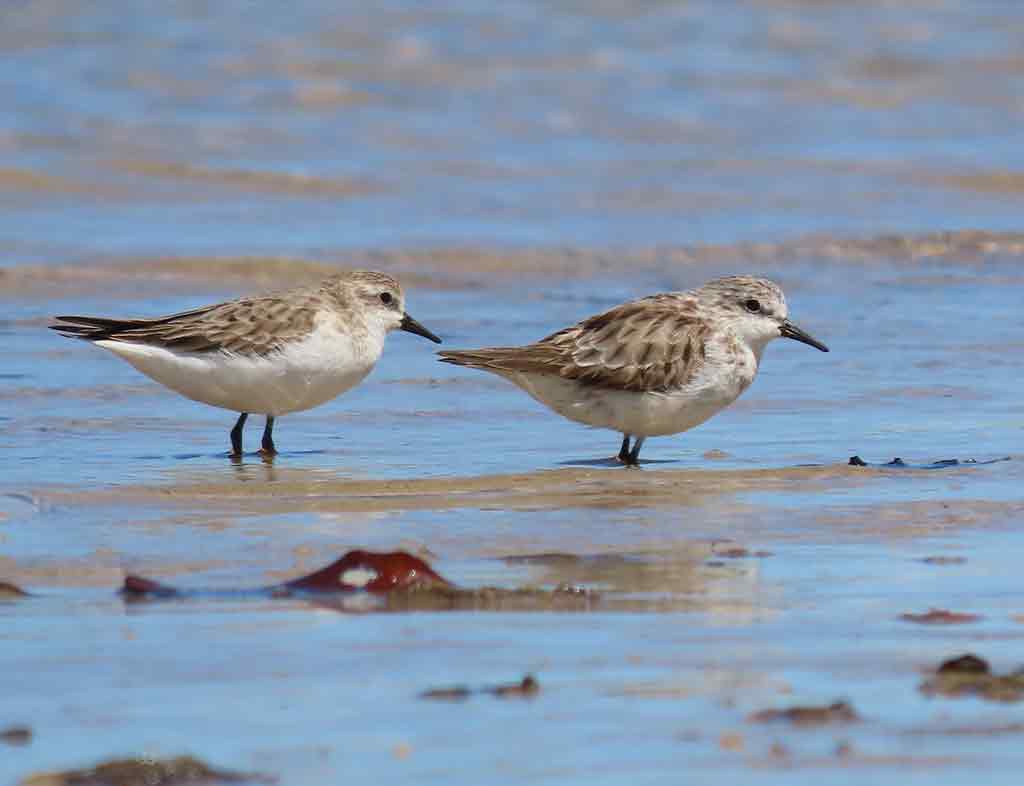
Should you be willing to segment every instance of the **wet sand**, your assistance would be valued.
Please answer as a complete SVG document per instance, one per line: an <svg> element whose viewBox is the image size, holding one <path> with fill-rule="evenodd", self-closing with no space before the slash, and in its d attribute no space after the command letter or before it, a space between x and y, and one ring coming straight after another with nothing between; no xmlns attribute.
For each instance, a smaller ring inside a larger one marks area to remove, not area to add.
<svg viewBox="0 0 1024 786"><path fill-rule="evenodd" d="M1013 393L1024 338L1013 323L1020 254L1015 236L953 234L858 241L797 240L775 247L634 252L631 278L608 255L559 251L497 254L516 275L473 274L466 256L381 254L367 261L408 279L411 312L455 346L525 341L634 293L695 283L740 264L781 278L800 321L834 346L824 362L794 343L772 345L754 388L731 409L688 435L650 441L640 471L614 465L617 437L558 420L502 381L437 364L425 342L393 336L380 367L363 386L324 408L280 419L277 460L226 458L229 416L172 396L97 349L53 336L43 327L53 311L164 312L324 274L333 262L227 259L219 276L210 260L120 260L79 266L10 268L8 343L0 432L8 458L0 499L0 577L31 593L0 600L9 640L2 684L10 700L0 722L33 730L1 765L12 781L34 772L93 766L111 758L197 756L211 765L311 784L372 770L399 780L510 772L520 781L572 777L663 781L683 765L743 784L810 771L841 782L903 780L909 770L952 779L979 766L1016 768L1014 706L920 692L919 685L943 660L974 651L1002 674L1024 661L1024 599L1016 591L1020 472L1016 451L1022 410ZM470 595L425 601L202 596L129 605L115 594L129 572L190 589L234 590L289 582L352 549L404 550L424 558ZM516 680L535 673L543 690L514 706L486 694L463 701L423 701L422 693L452 685L487 686ZM807 724L784 720L791 708L825 709L846 700L858 722ZM505 763L509 747L534 750L536 763ZM993 319L969 318L982 305ZM871 466L848 465L855 453Z"/></svg>
<svg viewBox="0 0 1024 786"><path fill-rule="evenodd" d="M161 292L254 294L317 281L340 269L375 269L399 275L407 288L434 290L486 289L528 279L548 282L616 280L625 269L651 279L710 277L729 266L767 271L804 270L808 263L846 270L850 267L926 269L944 264L963 271L996 265L1006 285L1019 284L1024 274L1017 274L1017 263L1024 255L1024 234L960 230L932 234L888 235L866 238L813 235L781 242L615 249L562 248L502 249L447 247L427 250L343 249L318 260L287 257L182 257L96 258L65 265L20 265L0 270L0 280L4 285L0 298L29 299L58 298L69 291L85 294L103 292L107 297L148 299Z"/></svg>

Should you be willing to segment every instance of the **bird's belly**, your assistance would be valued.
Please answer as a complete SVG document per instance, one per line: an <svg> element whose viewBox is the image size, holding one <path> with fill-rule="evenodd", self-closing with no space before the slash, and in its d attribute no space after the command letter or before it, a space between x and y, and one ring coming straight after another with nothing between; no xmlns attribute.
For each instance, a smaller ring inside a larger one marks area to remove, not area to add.
<svg viewBox="0 0 1024 786"><path fill-rule="evenodd" d="M674 434L688 430L704 422L736 399L742 389L701 388L671 392L643 392L625 391L584 385L552 375L521 373L509 378L534 398L565 417L592 427L612 429L621 433L644 437Z"/></svg>
<svg viewBox="0 0 1024 786"><path fill-rule="evenodd" d="M117 342L96 342L116 353L145 375L186 397L209 405L234 411L277 416L318 406L360 383L372 369L374 363L324 363L297 353L278 353L265 357L232 355L221 353L195 354L179 354L163 348Z"/></svg>

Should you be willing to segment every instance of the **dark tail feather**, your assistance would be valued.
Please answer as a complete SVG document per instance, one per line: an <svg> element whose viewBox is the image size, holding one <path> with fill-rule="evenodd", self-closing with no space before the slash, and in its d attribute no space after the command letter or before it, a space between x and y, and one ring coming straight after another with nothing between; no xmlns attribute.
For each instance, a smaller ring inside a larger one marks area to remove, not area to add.
<svg viewBox="0 0 1024 786"><path fill-rule="evenodd" d="M57 321L96 328L116 328L120 329L141 324L145 320L128 320L86 316L63 315L55 317Z"/></svg>
<svg viewBox="0 0 1024 786"><path fill-rule="evenodd" d="M459 352L455 351L440 351L436 353L439 357L440 362L450 363L456 365L462 365L459 358Z"/></svg>
<svg viewBox="0 0 1024 786"><path fill-rule="evenodd" d="M98 324L104 320L94 319L86 317L60 316L55 318L64 322L66 324L54 324L48 325L49 329L54 330L66 337L94 341L107 337L114 327Z"/></svg>
<svg viewBox="0 0 1024 786"><path fill-rule="evenodd" d="M154 320L125 320L86 316L65 315L54 317L58 322L64 324L52 324L47 326L64 336L92 341L111 339L115 334L119 334L152 324Z"/></svg>
<svg viewBox="0 0 1024 786"><path fill-rule="evenodd" d="M78 338L91 341L124 338L135 331L141 331L204 314L220 306L212 305L160 317L143 319L119 319L74 315L56 316L55 320L61 324L53 324L48 327L68 337Z"/></svg>
<svg viewBox="0 0 1024 786"><path fill-rule="evenodd" d="M448 350L446 351L438 351L439 361L465 367L484 368L491 367L494 362L493 356L482 351L469 351Z"/></svg>

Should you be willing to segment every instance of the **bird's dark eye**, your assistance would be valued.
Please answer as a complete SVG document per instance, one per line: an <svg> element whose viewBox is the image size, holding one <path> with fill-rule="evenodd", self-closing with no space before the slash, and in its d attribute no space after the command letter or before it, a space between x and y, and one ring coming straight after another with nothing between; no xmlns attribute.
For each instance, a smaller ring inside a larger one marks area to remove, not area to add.
<svg viewBox="0 0 1024 786"><path fill-rule="evenodd" d="M393 297L391 293L387 292L382 292L379 296L380 301L386 305L390 305L393 301Z"/></svg>
<svg viewBox="0 0 1024 786"><path fill-rule="evenodd" d="M758 300L754 299L748 299L743 304L746 310L751 313L759 313L761 310L761 305Z"/></svg>

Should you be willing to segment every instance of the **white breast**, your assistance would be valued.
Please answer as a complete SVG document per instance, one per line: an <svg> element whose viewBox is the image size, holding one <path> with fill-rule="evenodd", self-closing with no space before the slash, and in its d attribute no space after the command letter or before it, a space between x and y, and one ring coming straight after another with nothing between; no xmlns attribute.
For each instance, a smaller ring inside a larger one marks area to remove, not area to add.
<svg viewBox="0 0 1024 786"><path fill-rule="evenodd" d="M667 435L686 431L702 423L733 402L752 382L757 370L757 358L752 351L739 347L727 357L708 352L707 361L695 379L680 389L664 392L634 392L586 385L551 374L510 372L504 375L534 398L565 417L592 427L605 428L640 437Z"/></svg>
<svg viewBox="0 0 1024 786"><path fill-rule="evenodd" d="M95 343L122 357L142 373L173 390L193 400L234 411L277 416L318 406L360 383L374 367L383 350L384 334L373 332L359 336L357 340L340 330L336 318L326 317L319 320L310 336L266 357L246 356L222 352L182 353L163 348L117 341L99 341Z"/></svg>

